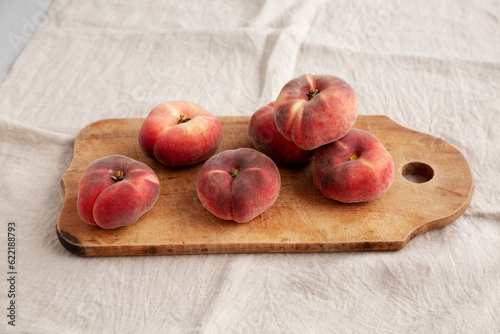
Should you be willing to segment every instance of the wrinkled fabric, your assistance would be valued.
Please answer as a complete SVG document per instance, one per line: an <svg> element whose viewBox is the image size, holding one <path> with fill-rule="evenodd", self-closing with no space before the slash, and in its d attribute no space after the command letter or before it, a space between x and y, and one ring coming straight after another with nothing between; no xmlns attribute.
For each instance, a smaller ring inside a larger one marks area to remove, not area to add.
<svg viewBox="0 0 500 334"><path fill-rule="evenodd" d="M498 172L500 152L499 128L500 84L500 3L494 0L477 2L449 1L217 1L60 1L54 1L43 21L0 86L0 206L2 231L0 235L1 270L0 299L0 332L35 333L461 333L500 333L500 178ZM56 237L56 222L65 196L59 180L71 162L75 137L85 125L106 118L145 117L153 107L166 100L189 100L217 115L249 115L275 98L286 81L305 73L337 75L351 84L359 99L359 115L385 115L406 127L442 138L457 147L470 163L476 188L470 205L463 215L445 227L419 235L400 251L323 253L230 254L81 258L66 251ZM16 222L17 317L15 329L7 324L7 222Z"/></svg>

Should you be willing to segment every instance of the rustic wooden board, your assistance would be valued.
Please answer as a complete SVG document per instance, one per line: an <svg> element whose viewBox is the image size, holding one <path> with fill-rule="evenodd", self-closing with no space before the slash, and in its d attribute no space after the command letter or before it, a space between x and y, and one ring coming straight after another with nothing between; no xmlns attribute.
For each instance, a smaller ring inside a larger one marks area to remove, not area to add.
<svg viewBox="0 0 500 334"><path fill-rule="evenodd" d="M138 145L137 136L144 119L109 119L96 122L82 129L75 141L73 160L61 181L66 196L57 222L57 234L63 246L71 252L83 256L178 254L248 252L305 252L383 250L399 250L418 234L450 224L465 211L473 195L473 178L467 161L459 151L444 140L408 129L383 116L368 116L360 115L354 127L367 130L377 136L393 156L396 167L396 176L393 184L386 194L373 202L357 204L342 204L324 197L312 184L312 162L294 166L278 165L282 180L280 196L272 207L249 223L240 224L216 218L201 205L196 193L196 178L202 164L188 167L166 167L143 155ZM114 230L105 230L83 223L76 210L78 184L85 167L94 160L112 154L122 154L146 163L158 174L161 185L160 197L153 208L132 225ZM220 117L224 132L224 139L219 151L241 147L252 147L247 132L250 117ZM407 172L417 177L432 177L427 183L412 183L404 177Z"/></svg>

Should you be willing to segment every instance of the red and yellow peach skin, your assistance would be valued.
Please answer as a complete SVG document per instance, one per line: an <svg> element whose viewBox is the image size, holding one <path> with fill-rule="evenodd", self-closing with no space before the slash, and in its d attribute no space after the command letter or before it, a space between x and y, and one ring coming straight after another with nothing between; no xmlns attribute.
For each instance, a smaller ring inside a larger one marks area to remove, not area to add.
<svg viewBox="0 0 500 334"><path fill-rule="evenodd" d="M375 136L366 131L358 129L351 129L343 138L321 147L316 150L313 167L313 184L327 197L345 203L351 203L372 201L381 196L390 188L395 176L395 168L392 156Z"/></svg>
<svg viewBox="0 0 500 334"><path fill-rule="evenodd" d="M279 194L281 185L280 173L274 162L264 154L249 148L240 148L233 150L226 150L212 157L204 163L198 175L197 182L197 194L204 207L216 217L227 220L232 220L238 223L246 223L261 214L273 205Z"/></svg>
<svg viewBox="0 0 500 334"><path fill-rule="evenodd" d="M305 150L311 150L334 141L344 136L354 124L357 117L358 109L357 97L351 86L345 81L337 77L329 75L303 75L286 83L280 92L275 102L275 123L280 133L287 139L293 141L296 145Z"/></svg>
<svg viewBox="0 0 500 334"><path fill-rule="evenodd" d="M111 155L96 160L89 164L83 173L79 183L77 202L77 209L82 220L89 224L98 226L105 229L112 229L133 224L156 203L160 192L159 179L152 169L142 162L120 155Z"/></svg>
<svg viewBox="0 0 500 334"><path fill-rule="evenodd" d="M144 154L151 158L155 159L167 166L178 166L195 164L206 160L216 152L222 141L222 126L219 120L207 111L194 103L186 101L169 101L161 104L156 107L149 113L140 130L138 139L140 147Z"/></svg>

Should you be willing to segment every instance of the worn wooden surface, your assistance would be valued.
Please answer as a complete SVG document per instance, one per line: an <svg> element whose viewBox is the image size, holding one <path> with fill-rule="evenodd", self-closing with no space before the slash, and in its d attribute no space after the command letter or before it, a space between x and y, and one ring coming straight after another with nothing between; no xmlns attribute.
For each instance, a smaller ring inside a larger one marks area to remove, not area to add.
<svg viewBox="0 0 500 334"><path fill-rule="evenodd" d="M282 180L280 196L272 207L249 223L240 224L216 218L202 206L197 197L195 183L201 164L188 167L166 167L144 156L138 146L137 135L144 119L107 119L89 125L82 130L75 141L73 161L61 179L66 196L57 222L57 234L63 246L71 252L83 256L178 254L245 252L305 252L383 250L399 250L418 234L450 224L466 210L473 193L473 180L470 168L464 156L455 148L444 140L408 129L383 116L360 116L354 126L372 132L385 146L394 158L396 175L393 185L384 196L372 202L357 204L342 204L326 198L312 184L312 162L294 166L278 165ZM153 208L132 225L114 230L105 230L83 223L76 210L78 183L85 167L96 159L112 154L121 154L145 162L158 174L161 185L160 197ZM219 151L241 147L252 147L246 131L251 117L220 117L224 132L224 139ZM426 183L411 183L403 174L410 174L408 178L416 180L432 178Z"/></svg>

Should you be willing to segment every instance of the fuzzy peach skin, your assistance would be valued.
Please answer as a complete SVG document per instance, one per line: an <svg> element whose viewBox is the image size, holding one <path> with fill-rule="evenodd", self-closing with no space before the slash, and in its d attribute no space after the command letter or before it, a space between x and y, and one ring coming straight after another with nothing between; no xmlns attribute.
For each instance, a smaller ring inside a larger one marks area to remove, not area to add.
<svg viewBox="0 0 500 334"><path fill-rule="evenodd" d="M233 220L238 223L246 223L261 214L273 205L279 194L281 186L281 180L278 168L270 158L254 149L246 148L240 148L233 150L226 150L212 157L202 166L197 179L197 194L204 207L215 216L227 220Z"/></svg>
<svg viewBox="0 0 500 334"><path fill-rule="evenodd" d="M345 203L352 203L372 201L381 196L390 188L395 176L395 166L392 157L379 140L369 132L358 129L351 129L343 138L317 149L313 166L313 183L327 197Z"/></svg>
<svg viewBox="0 0 500 334"><path fill-rule="evenodd" d="M293 141L296 145L305 150L311 150L334 141L344 136L354 124L358 113L358 104L356 94L350 85L340 78L330 75L306 75L291 80L284 85L275 102L275 123L280 133L287 139Z"/></svg>
<svg viewBox="0 0 500 334"><path fill-rule="evenodd" d="M111 155L96 160L89 164L83 173L79 185L77 203L77 209L80 216L86 223L99 226L104 229L112 229L133 224L156 203L160 192L159 179L153 170L146 164L122 155Z"/></svg>
<svg viewBox="0 0 500 334"><path fill-rule="evenodd" d="M248 133L251 140L255 148L268 156L276 162L288 164L298 164L310 160L314 154L315 150L303 150L291 141L283 137L276 127L274 120L274 101L257 110L252 116L249 124Z"/></svg>
<svg viewBox="0 0 500 334"><path fill-rule="evenodd" d="M151 158L155 159L167 166L178 166L195 164L206 160L216 152L222 141L222 126L219 120L207 111L194 103L187 101L169 101L161 104L156 107L149 113L140 130L138 139L140 147L144 154Z"/></svg>

